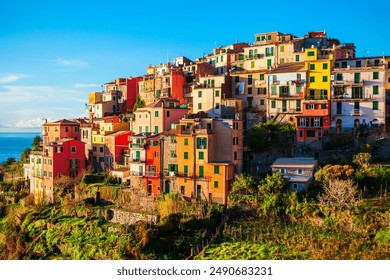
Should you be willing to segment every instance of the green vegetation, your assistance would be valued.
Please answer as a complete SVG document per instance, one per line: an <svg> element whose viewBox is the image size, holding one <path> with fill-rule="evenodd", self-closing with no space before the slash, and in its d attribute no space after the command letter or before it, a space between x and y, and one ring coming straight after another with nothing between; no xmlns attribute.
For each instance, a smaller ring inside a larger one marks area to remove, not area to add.
<svg viewBox="0 0 390 280"><path fill-rule="evenodd" d="M268 121L270 122L256 124L253 128L248 131L246 137L244 137L245 144L248 148L249 151L258 153L272 150L273 147L279 149L281 148L290 149L294 141L295 135L295 128L293 124L285 123L281 123L273 121Z"/></svg>

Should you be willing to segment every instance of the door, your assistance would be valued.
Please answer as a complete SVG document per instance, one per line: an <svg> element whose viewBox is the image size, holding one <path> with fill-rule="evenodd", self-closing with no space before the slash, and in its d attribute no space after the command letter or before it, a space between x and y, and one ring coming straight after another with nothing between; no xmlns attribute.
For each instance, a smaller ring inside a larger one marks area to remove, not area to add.
<svg viewBox="0 0 390 280"><path fill-rule="evenodd" d="M165 184L165 191L163 192L167 193L170 193L171 186L171 182L170 181L166 181Z"/></svg>

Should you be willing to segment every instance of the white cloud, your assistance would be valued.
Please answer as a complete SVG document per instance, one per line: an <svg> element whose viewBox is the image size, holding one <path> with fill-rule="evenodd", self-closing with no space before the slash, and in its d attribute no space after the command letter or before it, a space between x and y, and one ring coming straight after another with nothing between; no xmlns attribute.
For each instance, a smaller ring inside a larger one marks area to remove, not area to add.
<svg viewBox="0 0 390 280"><path fill-rule="evenodd" d="M35 118L33 119L25 119L17 121L15 125L15 128L41 128L43 124L46 120L49 122L55 121L53 119L49 118L50 119L39 118Z"/></svg>
<svg viewBox="0 0 390 280"><path fill-rule="evenodd" d="M57 65L70 67L77 68L85 68L89 66L88 62L82 60L74 59L70 59L58 58L58 59L54 61L58 64Z"/></svg>
<svg viewBox="0 0 390 280"><path fill-rule="evenodd" d="M11 83L23 78L28 76L25 75L23 74L7 74L5 75L0 75L0 83Z"/></svg>

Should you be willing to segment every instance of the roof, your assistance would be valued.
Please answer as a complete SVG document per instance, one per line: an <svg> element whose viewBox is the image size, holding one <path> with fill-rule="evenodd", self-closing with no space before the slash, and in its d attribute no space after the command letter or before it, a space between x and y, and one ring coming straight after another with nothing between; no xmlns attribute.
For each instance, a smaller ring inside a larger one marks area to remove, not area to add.
<svg viewBox="0 0 390 280"><path fill-rule="evenodd" d="M179 100L178 99L170 98L161 98L157 100L153 103L146 106L147 107L149 108L162 107L164 101L165 102L174 102L179 103ZM141 107L140 109L142 109Z"/></svg>
<svg viewBox="0 0 390 280"><path fill-rule="evenodd" d="M313 158L296 157L294 158L279 158L270 166L273 168L287 167L292 166L296 167L309 168L313 168L316 166L317 166L318 161Z"/></svg>
<svg viewBox="0 0 390 280"><path fill-rule="evenodd" d="M63 120L60 120L52 122L47 122L42 125L59 125L57 124L62 125L79 125L79 123L77 122L72 121L65 119L61 119Z"/></svg>
<svg viewBox="0 0 390 280"><path fill-rule="evenodd" d="M284 63L277 66L278 67L274 69L269 73L285 73L296 72L305 71L305 63L303 62L295 62L293 63Z"/></svg>
<svg viewBox="0 0 390 280"><path fill-rule="evenodd" d="M129 131L119 131L109 134L105 135L105 137L114 137L119 136L125 134L131 134L131 132Z"/></svg>

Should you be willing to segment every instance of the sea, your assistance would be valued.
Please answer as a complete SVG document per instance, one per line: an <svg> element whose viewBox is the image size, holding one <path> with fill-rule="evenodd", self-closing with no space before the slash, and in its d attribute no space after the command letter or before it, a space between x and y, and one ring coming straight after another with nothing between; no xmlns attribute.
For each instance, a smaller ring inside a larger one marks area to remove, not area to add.
<svg viewBox="0 0 390 280"><path fill-rule="evenodd" d="M23 151L27 148L31 148L33 141L34 137L41 134L38 132L0 132L0 163L4 162L10 157L14 158L18 161L20 160L20 156Z"/></svg>

